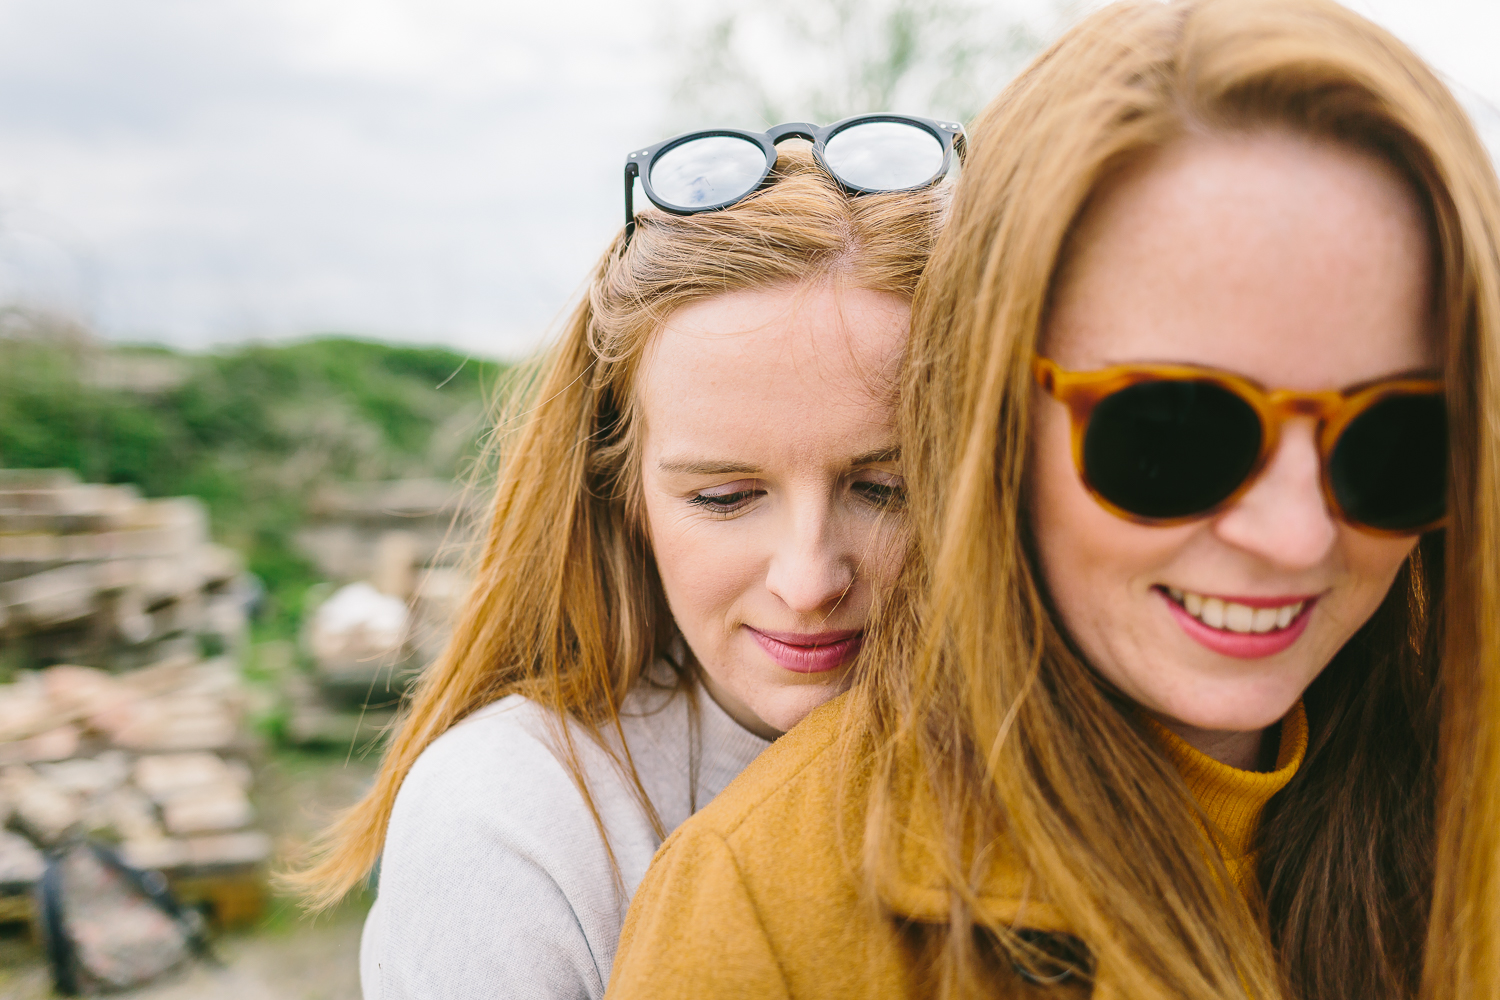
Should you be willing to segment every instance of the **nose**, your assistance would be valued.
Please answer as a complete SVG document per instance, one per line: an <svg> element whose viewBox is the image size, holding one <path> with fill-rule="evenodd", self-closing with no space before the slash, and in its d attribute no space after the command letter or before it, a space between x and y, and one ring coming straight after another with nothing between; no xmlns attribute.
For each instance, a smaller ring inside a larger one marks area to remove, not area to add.
<svg viewBox="0 0 1500 1000"><path fill-rule="evenodd" d="M766 580L768 590L795 613L806 615L830 613L849 592L855 583L857 557L837 522L837 517L821 502L796 505L770 562Z"/></svg>
<svg viewBox="0 0 1500 1000"><path fill-rule="evenodd" d="M1297 418L1284 424L1278 448L1257 480L1237 502L1215 520L1214 531L1225 542L1256 555L1277 566L1289 569L1307 569L1322 561L1336 541L1338 528L1322 493L1315 421Z"/></svg>

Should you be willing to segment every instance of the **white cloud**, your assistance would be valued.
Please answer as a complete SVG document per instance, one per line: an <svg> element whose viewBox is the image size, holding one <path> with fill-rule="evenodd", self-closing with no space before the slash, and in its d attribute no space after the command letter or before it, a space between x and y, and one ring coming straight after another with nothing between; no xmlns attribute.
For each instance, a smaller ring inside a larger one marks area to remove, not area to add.
<svg viewBox="0 0 1500 1000"><path fill-rule="evenodd" d="M618 176L622 151L650 139L661 108L645 30L613 4L589 3L514 18L504 5L449 2L110 2L106 0L16 0L0 6L0 266L0 293L27 284L36 243L57 242L53 255L89 257L74 306L111 335L189 343L336 328L409 339L449 339L486 353L517 354L535 343L620 222ZM53 301L68 282L55 279L21 292Z"/></svg>
<svg viewBox="0 0 1500 1000"><path fill-rule="evenodd" d="M537 344L621 222L620 162L623 152L662 137L666 86L685 54L665 51L683 2L697 18L731 0L651 0L645 6L602 0L213 0L0 0L0 295L69 308L111 336L192 344L337 329L411 340L442 340L487 354L516 355ZM1500 94L1500 65L1488 51L1500 31L1500 5L1490 0L1351 0L1354 6L1392 28L1452 79L1490 134L1500 117L1482 108ZM1032 17L1051 0L1015 0Z"/></svg>

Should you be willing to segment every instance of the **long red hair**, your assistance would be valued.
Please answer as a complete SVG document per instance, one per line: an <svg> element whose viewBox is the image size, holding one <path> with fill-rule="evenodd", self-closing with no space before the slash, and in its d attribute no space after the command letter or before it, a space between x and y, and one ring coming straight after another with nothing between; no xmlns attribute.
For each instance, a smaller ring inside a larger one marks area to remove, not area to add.
<svg viewBox="0 0 1500 1000"><path fill-rule="evenodd" d="M1500 998L1500 257L1500 192L1488 154L1453 97L1421 61L1390 34L1329 0L1135 0L1092 13L1033 63L978 119L952 214L916 300L901 429L916 549L905 574L904 600L869 647L856 721L874 732L877 777L867 794L866 869L874 890L897 875L912 768L932 784L946 840L934 849L944 864L953 920L926 942L949 996L986 994L994 956L1025 963L1032 952L1011 927L985 926L975 901L987 850L1015 855L1039 893L1065 914L1126 997ZM1449 525L1422 539L1383 605L1305 694L1312 734L1304 766L1264 814L1258 842L1264 909L1252 908L1232 889L1216 852L1205 850L1190 794L1172 767L1059 632L1029 551L1023 499L1032 394L1030 364L1069 234L1092 194L1117 167L1193 131L1285 128L1370 150L1401 169L1431 217L1451 428Z"/></svg>
<svg viewBox="0 0 1500 1000"><path fill-rule="evenodd" d="M623 233L604 256L555 348L521 380L499 434L499 472L492 511L473 586L445 651L424 673L388 748L372 790L329 828L308 867L282 878L318 909L332 904L360 882L379 858L397 792L418 756L434 740L476 709L517 692L575 721L612 754L603 731L618 727L621 701L651 663L663 657L675 633L641 521L633 387L637 369L652 336L671 312L690 302L723 292L829 280L908 296L913 293L947 206L947 189L855 197L844 194L807 154L783 149L772 183L756 195L724 211L681 217L658 212L643 213L627 246ZM557 726L558 741L587 801L592 805L567 726ZM650 816L655 813L637 779L635 789ZM627 774L635 773L627 751L619 762Z"/></svg>

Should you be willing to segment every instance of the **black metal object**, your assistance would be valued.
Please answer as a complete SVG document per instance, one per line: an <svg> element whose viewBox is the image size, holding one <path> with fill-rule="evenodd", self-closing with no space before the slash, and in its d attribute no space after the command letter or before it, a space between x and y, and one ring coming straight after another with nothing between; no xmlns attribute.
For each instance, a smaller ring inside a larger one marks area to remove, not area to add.
<svg viewBox="0 0 1500 1000"><path fill-rule="evenodd" d="M208 942L206 922L198 911L182 906L171 892L167 880L160 872L137 869L127 864L115 850L93 839L70 842L48 851L46 868L38 885L38 899L47 954L56 992L65 996L79 996L84 985L77 953L77 946L67 928L63 863L68 854L77 849L88 849L102 866L113 872L178 926L189 949L193 954L213 964L220 964Z"/></svg>

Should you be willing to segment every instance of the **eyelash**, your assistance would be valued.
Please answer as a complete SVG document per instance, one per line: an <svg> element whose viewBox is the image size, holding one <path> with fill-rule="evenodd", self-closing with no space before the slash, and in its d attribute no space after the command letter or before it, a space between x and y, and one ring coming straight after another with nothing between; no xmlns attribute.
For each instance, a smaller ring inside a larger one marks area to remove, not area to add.
<svg viewBox="0 0 1500 1000"><path fill-rule="evenodd" d="M725 494L697 494L688 499L688 503L701 508L715 516L727 516L741 509L757 496L763 495L765 491L753 489L744 489Z"/></svg>
<svg viewBox="0 0 1500 1000"><path fill-rule="evenodd" d="M900 509L905 504L906 494L904 483L890 483L862 480L854 483L851 488L872 505L882 509Z"/></svg>
<svg viewBox="0 0 1500 1000"><path fill-rule="evenodd" d="M712 515L724 517L734 513L746 506L757 497L766 494L762 489L744 489L724 494L697 494L687 499L689 504L700 507ZM850 488L870 505L882 509L898 509L905 504L905 485L861 480L853 483Z"/></svg>

